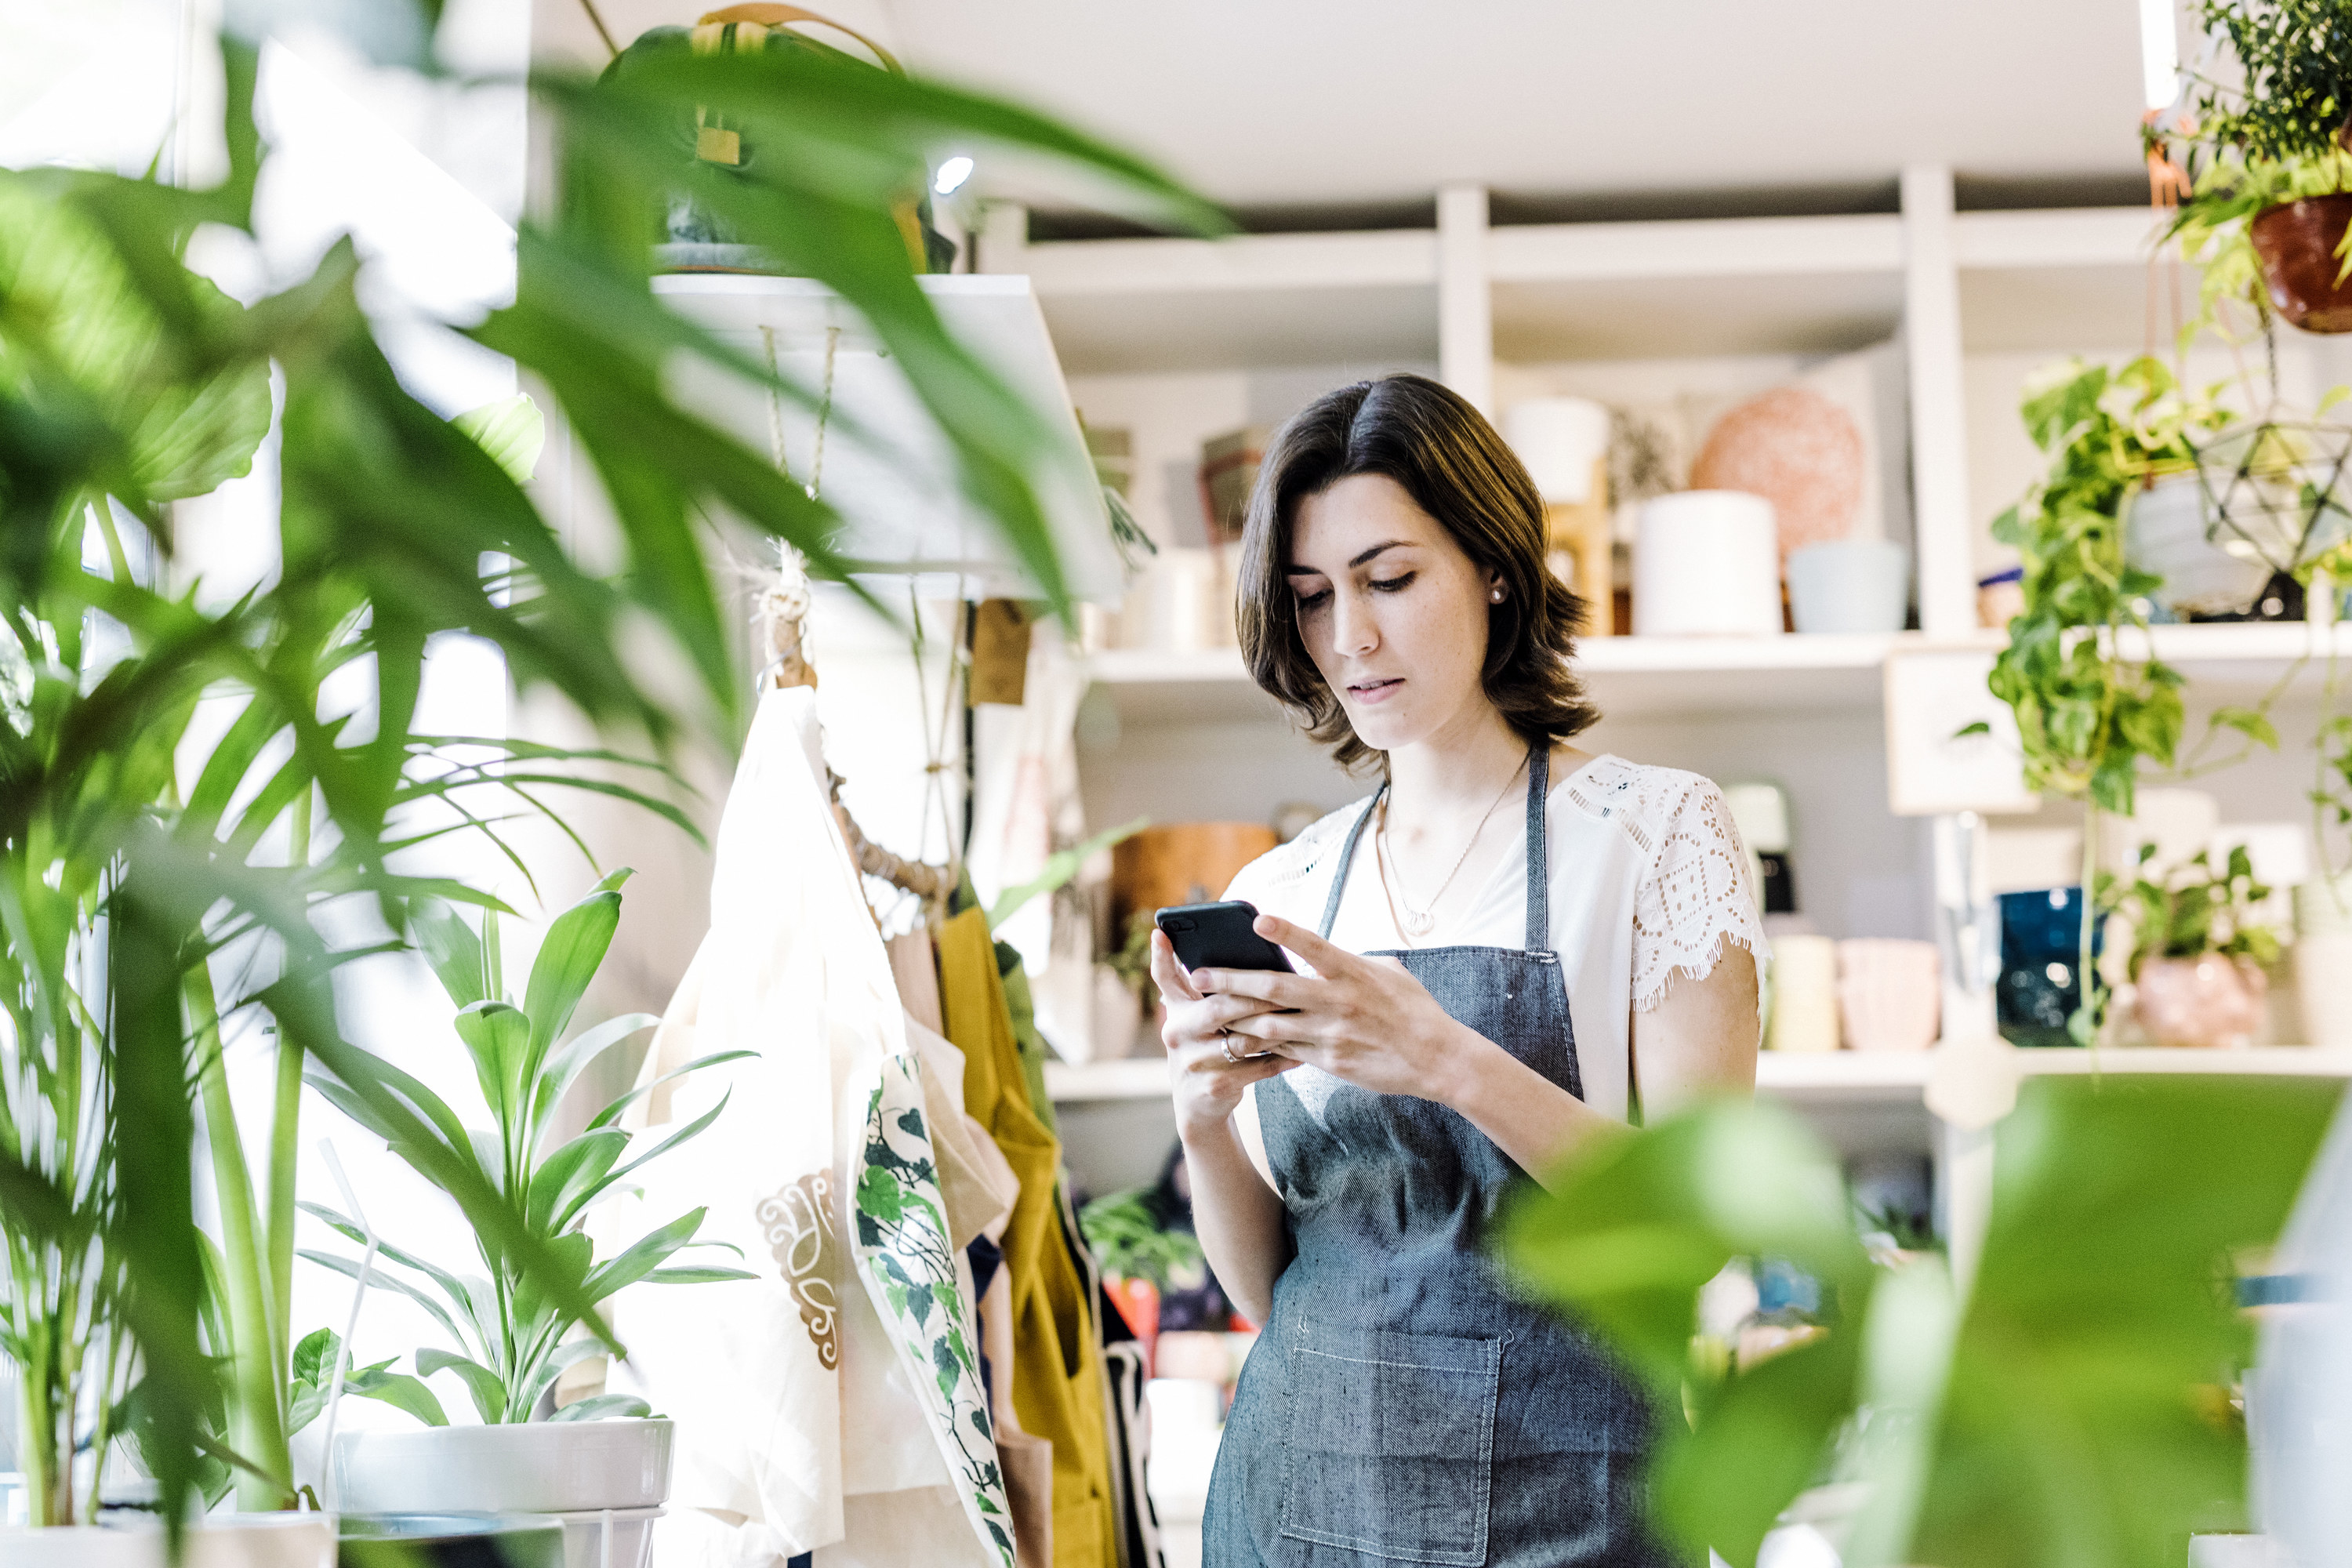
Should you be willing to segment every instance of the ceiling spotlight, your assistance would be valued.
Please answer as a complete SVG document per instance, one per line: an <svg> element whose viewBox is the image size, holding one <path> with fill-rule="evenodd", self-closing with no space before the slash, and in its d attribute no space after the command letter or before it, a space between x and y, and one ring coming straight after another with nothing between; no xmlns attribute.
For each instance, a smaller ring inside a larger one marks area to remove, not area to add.
<svg viewBox="0 0 2352 1568"><path fill-rule="evenodd" d="M973 172L975 163L970 156L957 155L945 160L937 170L932 187L937 195L945 197L952 195L964 184Z"/></svg>

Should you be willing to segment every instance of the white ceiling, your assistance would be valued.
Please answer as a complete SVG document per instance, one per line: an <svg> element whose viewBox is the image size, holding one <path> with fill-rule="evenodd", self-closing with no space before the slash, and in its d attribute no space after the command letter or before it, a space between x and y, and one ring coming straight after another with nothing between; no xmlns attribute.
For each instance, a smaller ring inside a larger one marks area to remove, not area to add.
<svg viewBox="0 0 2352 1568"><path fill-rule="evenodd" d="M1012 96L1150 156L1215 199L1239 205L1291 205L1420 199L1457 180L1535 196L1887 182L1906 162L1936 160L1983 176L2127 174L2137 166L2141 85L2137 0L814 0L814 9L874 33L922 73ZM539 52L602 61L577 0L534 0ZM691 22L698 0L599 0L608 24L624 40L654 24Z"/></svg>
<svg viewBox="0 0 2352 1568"><path fill-rule="evenodd" d="M1879 181L1911 161L1945 161L1973 174L2015 175L2128 172L2135 167L2142 87L2136 0L880 0L899 48L919 70L1019 97L1146 153L1217 199L1244 205L1416 198L1455 180L1520 193L1561 195Z"/></svg>

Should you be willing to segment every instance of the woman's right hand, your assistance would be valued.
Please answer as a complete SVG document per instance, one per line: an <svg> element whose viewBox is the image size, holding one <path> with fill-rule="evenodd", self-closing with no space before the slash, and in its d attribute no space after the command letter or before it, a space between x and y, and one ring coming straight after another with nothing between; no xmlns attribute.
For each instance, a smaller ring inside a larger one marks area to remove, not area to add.
<svg viewBox="0 0 2352 1568"><path fill-rule="evenodd" d="M1155 930L1150 936L1151 973L1167 1009L1162 1039L1169 1055L1172 1095L1180 1134L1187 1140L1230 1121L1248 1085L1299 1065L1296 1059L1275 1051L1255 1058L1245 1054L1259 1047L1259 1042L1222 1032L1241 1019L1276 1009L1264 1001L1242 996L1203 995L1192 984L1164 933Z"/></svg>

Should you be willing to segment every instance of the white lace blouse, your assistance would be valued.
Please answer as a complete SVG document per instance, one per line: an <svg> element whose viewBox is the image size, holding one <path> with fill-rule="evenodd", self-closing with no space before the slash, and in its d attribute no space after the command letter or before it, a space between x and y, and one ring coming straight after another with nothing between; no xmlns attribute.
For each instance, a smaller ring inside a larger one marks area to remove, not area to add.
<svg viewBox="0 0 2352 1568"><path fill-rule="evenodd" d="M1704 979L1729 942L1756 955L1759 976L1769 955L1746 854L1724 797L1711 780L1689 772L1639 764L1605 753L1552 782L1547 805L1552 947L1560 954L1587 1104L1622 1121L1628 1117L1632 1015L1654 1008L1676 973ZM1452 896L1440 910L1440 926L1414 944L1403 942L1383 894L1372 831L1360 838L1331 939L1351 952L1448 945L1524 946L1527 932L1525 833L1489 869L1474 897ZM1312 929L1318 925L1349 830L1370 796L1325 816L1293 840L1244 867L1225 894ZM1523 825L1514 802L1496 817Z"/></svg>

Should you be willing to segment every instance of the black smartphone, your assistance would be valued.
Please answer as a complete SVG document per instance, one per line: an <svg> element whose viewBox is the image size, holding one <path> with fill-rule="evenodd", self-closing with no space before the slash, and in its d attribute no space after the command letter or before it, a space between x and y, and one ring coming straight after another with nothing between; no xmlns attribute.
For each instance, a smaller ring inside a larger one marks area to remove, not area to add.
<svg viewBox="0 0 2352 1568"><path fill-rule="evenodd" d="M1155 913L1155 924L1169 939L1178 957L1188 972L1205 968L1290 971L1294 969L1285 950L1252 929L1259 911L1246 901L1234 900L1161 908Z"/></svg>

